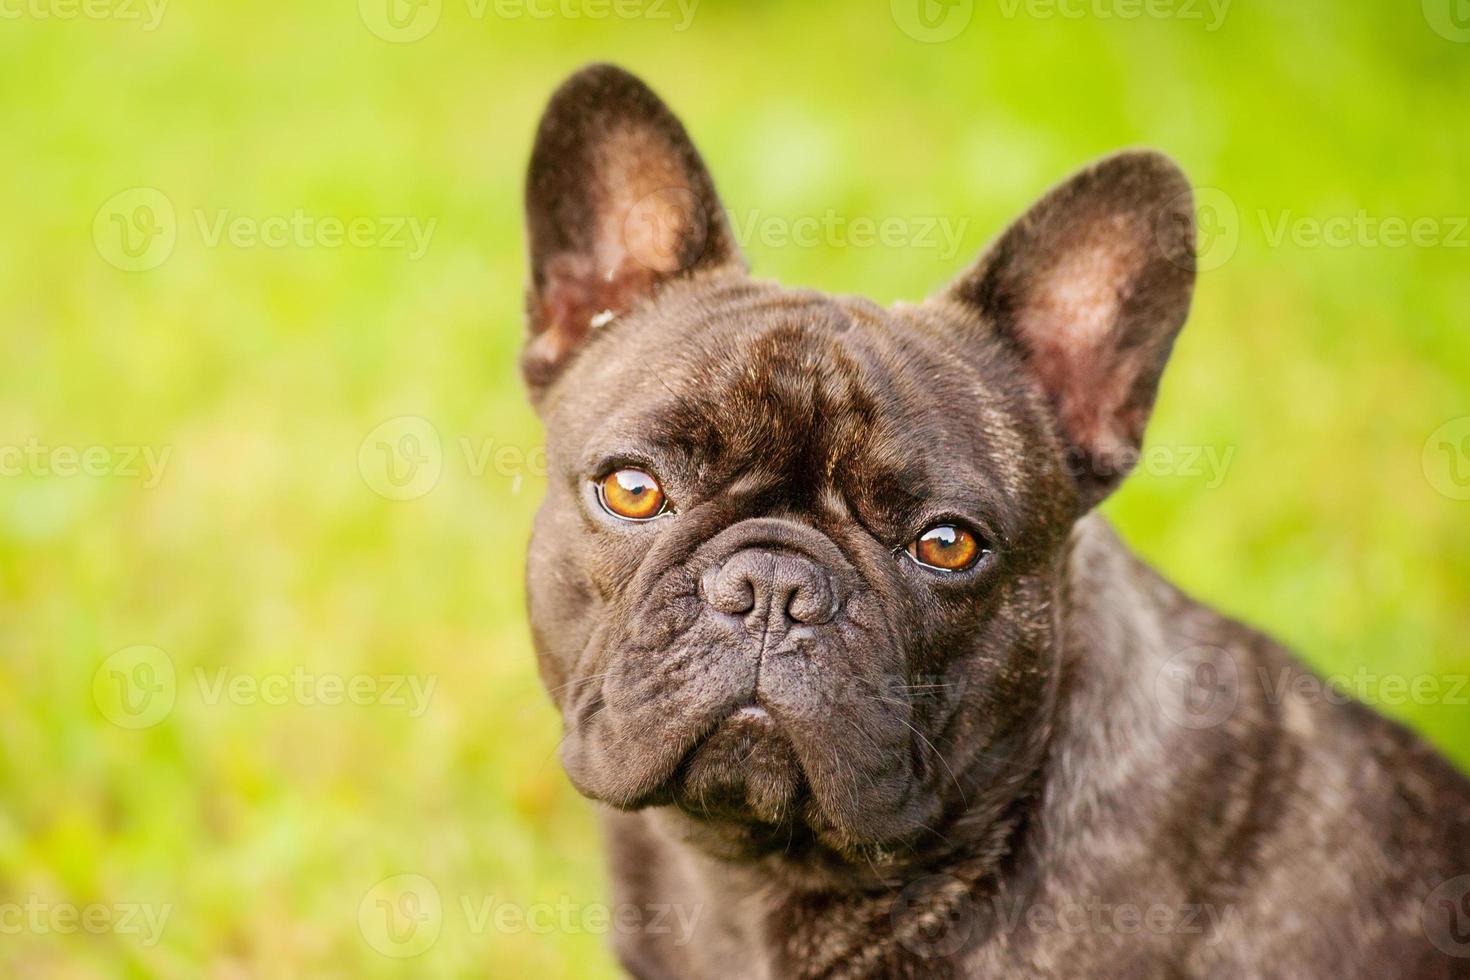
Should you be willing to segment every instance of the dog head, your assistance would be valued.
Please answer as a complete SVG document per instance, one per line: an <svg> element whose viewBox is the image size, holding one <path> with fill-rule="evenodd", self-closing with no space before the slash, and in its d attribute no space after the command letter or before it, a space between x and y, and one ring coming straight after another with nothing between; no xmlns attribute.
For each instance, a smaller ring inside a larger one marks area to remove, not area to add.
<svg viewBox="0 0 1470 980"><path fill-rule="evenodd" d="M709 175L683 128L653 92L627 73L601 65L576 74L553 97L540 127L527 178L530 334L522 369L547 429L549 488L535 525L527 580L542 675L565 720L562 762L581 792L619 808L666 807L755 851L803 838L843 856L909 842L952 817L995 818L1034 775L1045 746L1058 677L1056 618L1070 527L1118 484L1136 456L1166 358L1187 311L1193 280L1193 210L1188 184L1172 162L1152 153L1128 153L1104 160L1057 187L996 241L976 265L927 303L884 309L868 301L786 289L748 277Z"/></svg>

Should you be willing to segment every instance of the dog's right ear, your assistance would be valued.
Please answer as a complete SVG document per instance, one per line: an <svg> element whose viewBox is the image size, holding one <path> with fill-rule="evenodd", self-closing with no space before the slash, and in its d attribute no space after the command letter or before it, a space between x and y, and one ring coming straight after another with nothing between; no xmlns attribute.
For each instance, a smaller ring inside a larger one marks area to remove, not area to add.
<svg viewBox="0 0 1470 980"><path fill-rule="evenodd" d="M1030 376L1049 401L1079 490L1079 509L1088 510L1112 491L1136 462L1167 359L1189 309L1196 269L1194 209L1190 183L1175 163L1158 153L1134 151L1103 159L1052 190L996 241L980 261L945 294L977 314L1020 355Z"/></svg>
<svg viewBox="0 0 1470 980"><path fill-rule="evenodd" d="M527 176L526 201L530 271L528 306L530 336L522 356L522 369L534 399L562 371L592 331L648 299L669 279L723 266L744 268L710 176L682 125L661 100L635 76L610 65L593 65L570 77L554 95L542 118Z"/></svg>

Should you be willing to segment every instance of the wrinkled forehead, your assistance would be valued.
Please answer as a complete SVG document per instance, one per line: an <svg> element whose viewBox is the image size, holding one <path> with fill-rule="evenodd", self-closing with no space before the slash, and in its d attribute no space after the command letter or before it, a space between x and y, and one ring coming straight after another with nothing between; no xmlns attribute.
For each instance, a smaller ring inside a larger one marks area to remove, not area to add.
<svg viewBox="0 0 1470 980"><path fill-rule="evenodd" d="M619 333L587 353L597 362L603 345L610 349L598 365L598 377L577 386L584 395L582 417L596 419L586 432L584 454L647 455L650 462L688 463L712 478L765 477L815 494L840 482L919 496L941 493L1020 494L1026 441L1016 418L1013 384L985 369L981 359L959 355L960 346L922 320L860 300L746 287L653 311L650 316L615 325Z"/></svg>

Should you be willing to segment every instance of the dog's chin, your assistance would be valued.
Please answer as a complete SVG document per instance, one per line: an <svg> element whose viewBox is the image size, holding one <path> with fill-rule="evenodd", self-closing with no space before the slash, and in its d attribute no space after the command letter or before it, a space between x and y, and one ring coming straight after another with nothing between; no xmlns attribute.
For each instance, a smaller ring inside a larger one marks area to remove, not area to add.
<svg viewBox="0 0 1470 980"><path fill-rule="evenodd" d="M803 804L810 794L795 749L765 709L754 706L740 709L722 721L688 753L671 780L672 803L693 817L782 826L800 818Z"/></svg>
<svg viewBox="0 0 1470 980"><path fill-rule="evenodd" d="M908 833L893 834L895 815L863 810L831 816L824 809L803 767L796 747L778 722L762 708L746 707L725 718L688 753L668 782L664 798L681 817L683 839L721 857L732 860L757 859L776 852L791 860L821 852L830 860L852 860L899 843ZM900 819L905 833L917 825ZM859 804L863 803L861 790L852 788Z"/></svg>

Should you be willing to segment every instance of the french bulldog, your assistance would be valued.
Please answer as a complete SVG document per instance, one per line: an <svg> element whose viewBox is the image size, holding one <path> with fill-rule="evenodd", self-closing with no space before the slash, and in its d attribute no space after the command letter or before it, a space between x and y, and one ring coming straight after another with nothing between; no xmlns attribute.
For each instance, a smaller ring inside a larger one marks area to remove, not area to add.
<svg viewBox="0 0 1470 980"><path fill-rule="evenodd" d="M1326 690L1272 639L1190 600L1135 557L1095 510L1137 459L1166 360L1189 307L1196 269L1191 187L1174 163L1154 152L1125 152L1092 165L1050 191L950 286L924 303L891 308L750 278L709 174L680 122L642 82L614 66L581 70L555 92L538 130L528 172L529 327L522 372L547 432L548 486L527 559L529 608L541 676L565 722L560 757L576 789L602 805L616 907L616 954L634 977L1442 978L1470 976L1470 785L1408 730Z"/></svg>

